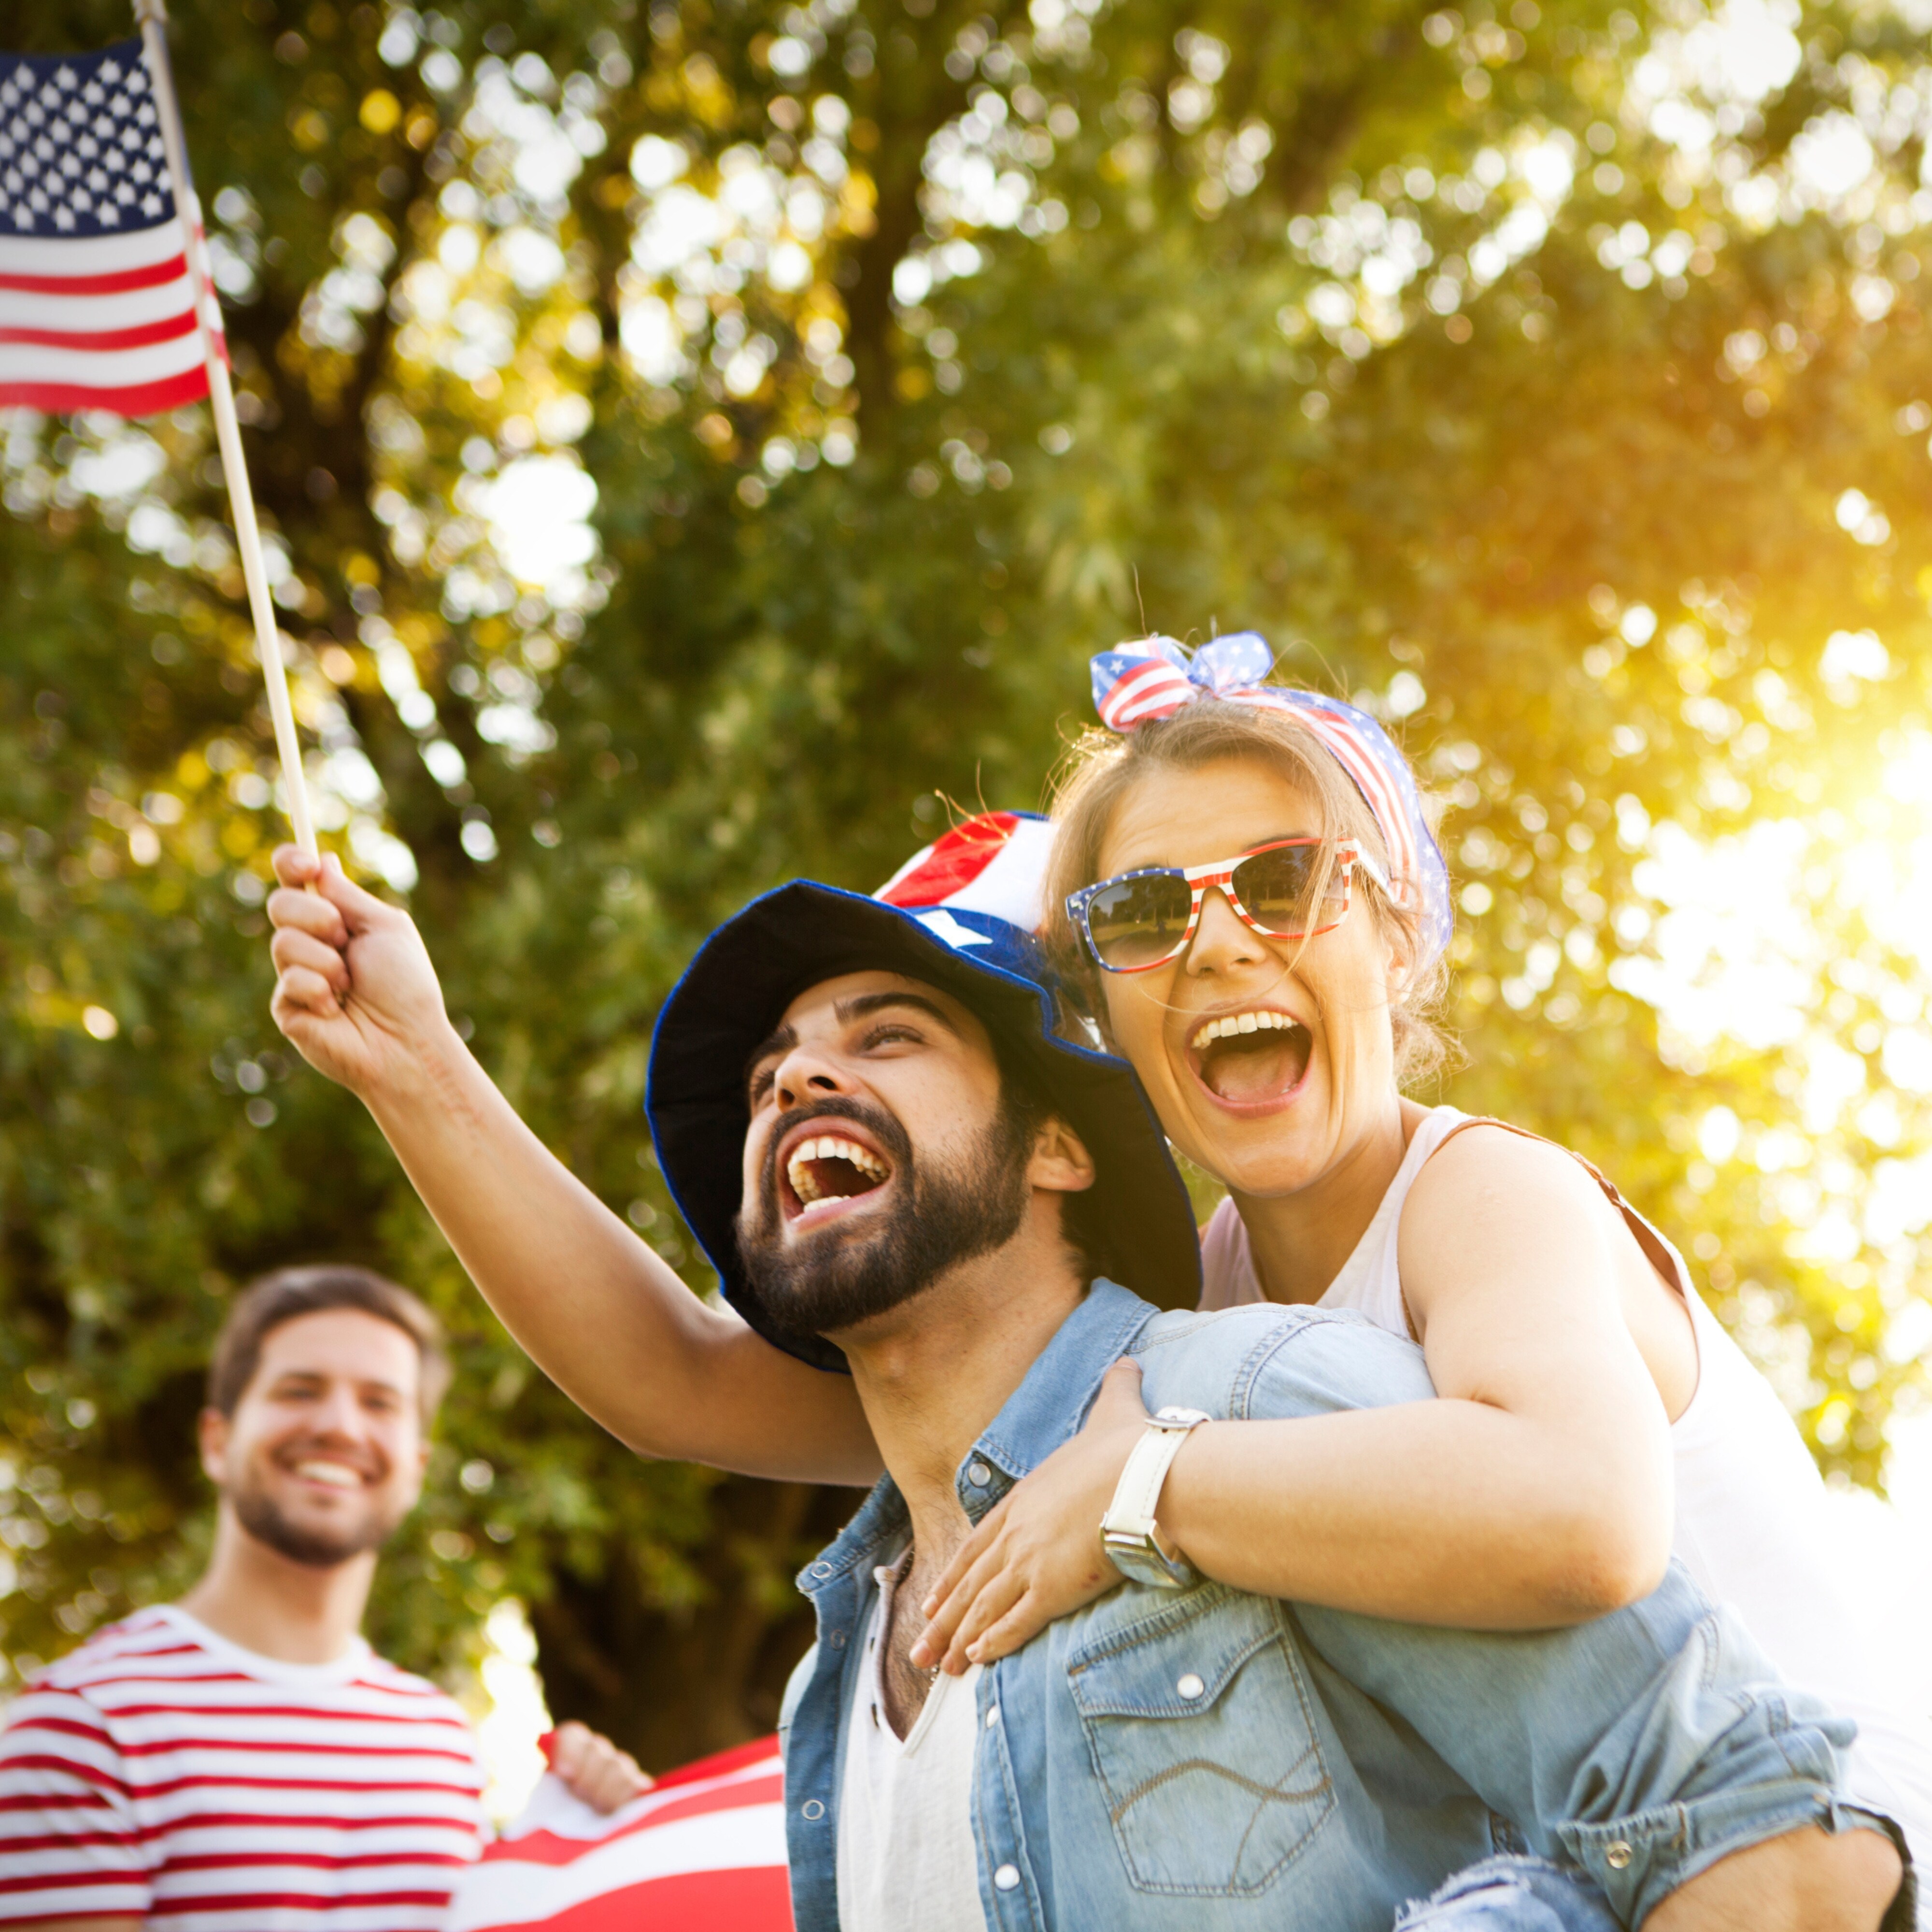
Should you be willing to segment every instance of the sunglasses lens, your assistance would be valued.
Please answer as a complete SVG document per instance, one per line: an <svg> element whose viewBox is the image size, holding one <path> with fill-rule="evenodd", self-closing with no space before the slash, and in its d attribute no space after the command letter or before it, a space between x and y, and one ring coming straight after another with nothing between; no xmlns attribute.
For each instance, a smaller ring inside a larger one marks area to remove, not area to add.
<svg viewBox="0 0 1932 1932"><path fill-rule="evenodd" d="M1177 876L1154 875L1111 884L1094 894L1088 909L1088 926L1094 950L1102 964L1117 970L1153 964L1177 951L1186 932L1192 896L1184 880Z"/></svg>
<svg viewBox="0 0 1932 1932"><path fill-rule="evenodd" d="M1242 861L1232 872L1233 888L1252 919L1268 930L1284 936L1298 936L1316 923L1313 895L1322 856L1322 847L1312 844L1282 847L1257 854ZM1324 900L1338 899L1344 887L1340 866L1330 868Z"/></svg>

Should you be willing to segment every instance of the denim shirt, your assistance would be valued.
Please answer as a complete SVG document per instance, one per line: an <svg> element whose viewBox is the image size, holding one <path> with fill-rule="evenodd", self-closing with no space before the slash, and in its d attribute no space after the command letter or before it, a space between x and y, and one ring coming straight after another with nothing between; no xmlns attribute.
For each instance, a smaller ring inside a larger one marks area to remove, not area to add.
<svg viewBox="0 0 1932 1932"><path fill-rule="evenodd" d="M1784 1687L1736 1621L1711 1606L1676 1564L1657 1593L1636 1606L1575 1629L1507 1636L1427 1628L1262 1598L1207 1582L1180 1592L1124 1583L981 1673L972 1819L988 1932L1069 1932L1130 1922L1140 1932L1359 1932L1497 1850L1527 1849L1586 1871L1628 1923L1722 1855L1808 1822L1843 1827L1837 1757L1855 1728ZM1179 1403L1226 1419L1297 1417L1431 1398L1420 1350L1353 1316L1263 1304L1210 1314L1163 1314L1105 1279L1096 1282L959 1467L956 1493L974 1520L1080 1427L1108 1366L1126 1353L1140 1361L1148 1408ZM904 1502L888 1478L798 1582L817 1611L818 1642L793 1678L782 1730L793 1907L798 1932L836 1932L836 1838L846 1734L876 1565L894 1560L910 1534Z"/></svg>

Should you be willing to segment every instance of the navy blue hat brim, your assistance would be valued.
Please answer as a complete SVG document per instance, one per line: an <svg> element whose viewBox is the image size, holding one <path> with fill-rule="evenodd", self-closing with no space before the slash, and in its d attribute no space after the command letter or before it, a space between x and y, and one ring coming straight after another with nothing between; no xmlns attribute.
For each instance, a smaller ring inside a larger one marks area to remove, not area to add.
<svg viewBox="0 0 1932 1932"><path fill-rule="evenodd" d="M1095 1209L1109 1234L1124 1284L1162 1308L1193 1308L1200 1297L1201 1256L1191 1204L1146 1093L1126 1060L1060 1037L1051 993L1038 980L1038 955L1004 922L965 912L912 912L813 881L796 881L758 898L708 938L664 1004L653 1036L645 1105L661 1167L676 1204L719 1274L724 1296L752 1326L787 1352L827 1370L843 1370L845 1359L834 1344L783 1334L769 1321L742 1268L735 1238L748 1114L745 1079L748 1062L798 993L828 978L859 970L896 971L949 992L977 1016L1082 1139L1096 1163Z"/></svg>

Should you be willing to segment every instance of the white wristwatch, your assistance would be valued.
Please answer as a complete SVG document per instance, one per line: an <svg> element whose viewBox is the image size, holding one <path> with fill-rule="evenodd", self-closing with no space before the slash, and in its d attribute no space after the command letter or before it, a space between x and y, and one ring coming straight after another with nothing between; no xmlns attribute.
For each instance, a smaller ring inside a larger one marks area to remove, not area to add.
<svg viewBox="0 0 1932 1932"><path fill-rule="evenodd" d="M1200 1410L1169 1406L1149 1418L1147 1430L1131 1452L1100 1528L1104 1552L1122 1574L1133 1582L1163 1588L1184 1588L1198 1581L1198 1573L1184 1556L1170 1556L1160 1544L1155 1520L1158 1502L1168 1470L1188 1432L1211 1418Z"/></svg>

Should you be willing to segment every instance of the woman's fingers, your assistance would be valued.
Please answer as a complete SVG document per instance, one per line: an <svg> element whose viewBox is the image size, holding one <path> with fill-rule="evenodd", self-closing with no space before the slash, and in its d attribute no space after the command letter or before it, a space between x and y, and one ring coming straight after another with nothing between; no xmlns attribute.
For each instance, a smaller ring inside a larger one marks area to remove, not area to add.
<svg viewBox="0 0 1932 1932"><path fill-rule="evenodd" d="M1138 1365L1124 1358L1109 1370L1082 1435L1054 1452L995 1505L961 1546L920 1606L928 1621L911 1650L914 1664L957 1673L972 1661L993 1661L1060 1616L1077 1609L1120 1581L1100 1547L1096 1528L1146 1417Z"/></svg>
<svg viewBox="0 0 1932 1932"><path fill-rule="evenodd" d="M1145 1423L1148 1415L1142 1394L1142 1373L1138 1362L1124 1357L1109 1367L1084 1426L1089 1430Z"/></svg>
<svg viewBox="0 0 1932 1932"><path fill-rule="evenodd" d="M961 1673L971 1664L993 1661L983 1647L983 1640L989 1628L1001 1619L1022 1597L1030 1594L1030 1577L1011 1568L1000 1570L987 1578L973 1597L949 1646L942 1667L954 1675Z"/></svg>
<svg viewBox="0 0 1932 1932"><path fill-rule="evenodd" d="M913 1646L911 1660L922 1668L931 1668L955 1655L964 1657L958 1630L977 1598L1003 1571L1009 1559L1004 1545L997 1540L986 1547L978 1559L940 1594L928 1614L928 1622Z"/></svg>
<svg viewBox="0 0 1932 1932"><path fill-rule="evenodd" d="M989 1665L1019 1649L1054 1620L1054 1613L1030 1592L982 1635L974 1652L974 1661Z"/></svg>
<svg viewBox="0 0 1932 1932"><path fill-rule="evenodd" d="M994 1544L1004 1524L1007 1502L1004 1497L986 1514L970 1532L921 1604L922 1613L929 1618Z"/></svg>
<svg viewBox="0 0 1932 1932"><path fill-rule="evenodd" d="M910 1659L917 1667L930 1669L946 1655L960 1619L970 1600L970 1592L962 1587L963 1579L937 1598L928 1596L923 1612L928 1621L910 1648Z"/></svg>

